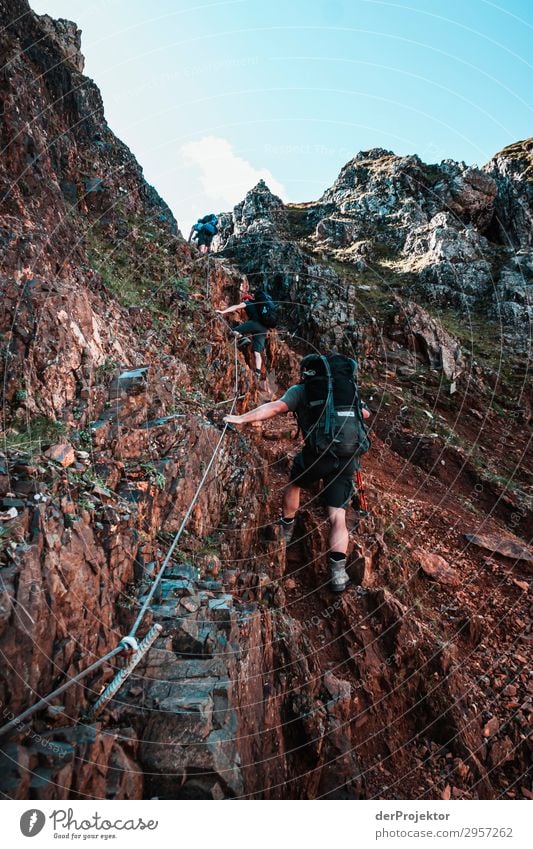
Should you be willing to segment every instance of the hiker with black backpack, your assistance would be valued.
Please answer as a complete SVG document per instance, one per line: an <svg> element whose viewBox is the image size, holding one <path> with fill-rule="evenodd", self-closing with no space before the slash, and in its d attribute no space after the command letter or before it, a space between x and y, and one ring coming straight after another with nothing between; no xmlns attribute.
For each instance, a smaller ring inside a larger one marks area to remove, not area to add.
<svg viewBox="0 0 533 849"><path fill-rule="evenodd" d="M217 314L224 316L243 309L246 313L247 320L234 326L233 331L238 338L237 346L242 349L251 344L254 357L256 378L261 379L262 367L262 353L265 347L268 330L276 326L277 321L276 306L270 295L262 289L250 294L247 278L243 277L239 290L240 302L223 310L216 310Z"/></svg>
<svg viewBox="0 0 533 849"><path fill-rule="evenodd" d="M370 442L365 421L370 415L360 398L356 380L356 361L340 354L325 356L312 354L303 358L300 365L301 381L289 388L279 400L270 402L241 415L227 415L223 421L232 424L247 424L265 420L290 411L296 414L304 439L304 448L294 458L289 483L284 492L280 522L287 545L291 542L294 526L294 519L300 503L300 491L321 480L323 485L322 492L330 523L329 548L330 586L333 591L342 592L350 581L346 569L346 556L349 538L346 522L346 508L353 494L353 478L359 467L358 458L370 448Z"/></svg>
<svg viewBox="0 0 533 849"><path fill-rule="evenodd" d="M188 241L196 240L200 253L204 254L208 252L213 238L217 232L218 222L218 217L213 213L204 216L197 221L192 227L190 232Z"/></svg>

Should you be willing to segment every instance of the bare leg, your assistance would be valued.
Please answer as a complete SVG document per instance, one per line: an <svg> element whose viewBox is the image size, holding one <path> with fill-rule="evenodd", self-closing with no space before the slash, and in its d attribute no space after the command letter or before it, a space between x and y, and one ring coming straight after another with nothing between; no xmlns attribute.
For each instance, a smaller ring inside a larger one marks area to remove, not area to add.
<svg viewBox="0 0 533 849"><path fill-rule="evenodd" d="M349 538L346 522L346 512L344 508L338 508L328 507L328 515L331 527L330 528L329 543L330 551L332 551L346 554L348 546Z"/></svg>
<svg viewBox="0 0 533 849"><path fill-rule="evenodd" d="M346 570L346 554L348 545L349 537L346 525L346 513L344 508L338 508L328 507L328 515L330 523L329 546L329 551L330 589L334 592L343 592L349 584L349 576Z"/></svg>
<svg viewBox="0 0 533 849"><path fill-rule="evenodd" d="M294 484L288 484L284 492L283 499L283 504L282 508L283 516L288 519L293 519L299 507L300 501L300 488Z"/></svg>

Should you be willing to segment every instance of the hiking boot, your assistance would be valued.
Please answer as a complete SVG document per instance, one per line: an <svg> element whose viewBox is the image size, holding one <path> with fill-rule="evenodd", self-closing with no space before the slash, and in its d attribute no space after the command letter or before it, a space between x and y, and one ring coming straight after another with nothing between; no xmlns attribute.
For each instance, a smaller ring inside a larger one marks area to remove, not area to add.
<svg viewBox="0 0 533 849"><path fill-rule="evenodd" d="M251 339L248 337L244 336L240 338L239 338L237 342L237 346L240 350L246 347L251 344Z"/></svg>
<svg viewBox="0 0 533 849"><path fill-rule="evenodd" d="M284 539L287 546L291 543L294 531L295 521L290 522L286 522L283 518L279 518L278 523L281 527L283 537Z"/></svg>
<svg viewBox="0 0 533 849"><path fill-rule="evenodd" d="M330 559L329 563L330 567L330 587L333 592L343 592L346 588L349 582L349 577L346 571L346 559L335 561Z"/></svg>

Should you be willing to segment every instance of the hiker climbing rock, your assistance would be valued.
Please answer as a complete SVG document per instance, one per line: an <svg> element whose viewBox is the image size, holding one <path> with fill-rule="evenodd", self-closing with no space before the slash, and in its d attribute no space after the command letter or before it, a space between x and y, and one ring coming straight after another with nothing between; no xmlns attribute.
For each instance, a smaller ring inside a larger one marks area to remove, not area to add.
<svg viewBox="0 0 533 849"><path fill-rule="evenodd" d="M220 315L224 316L241 310L245 311L249 319L234 326L233 331L238 338L237 346L243 348L251 344L254 355L256 377L260 378L262 371L262 353L265 347L268 330L276 326L277 321L276 312L276 305L268 293L263 290L257 290L254 294L250 294L247 278L244 276L239 290L240 302L224 309L215 311Z"/></svg>
<svg viewBox="0 0 533 849"><path fill-rule="evenodd" d="M215 214L208 214L198 220L192 227L190 232L188 241L196 240L200 253L205 254L209 251L212 240L217 231L218 219Z"/></svg>
<svg viewBox="0 0 533 849"><path fill-rule="evenodd" d="M224 418L225 423L246 424L261 421L289 412L295 412L304 438L304 448L294 458L289 483L284 492L280 522L287 545L291 542L295 516L300 504L300 490L322 480L322 496L327 508L330 525L329 546L330 585L333 591L341 592L346 588L349 579L346 569L346 556L349 538L346 522L346 507L353 494L353 478L359 467L358 458L370 448L370 442L364 421L371 414L361 401L355 379L356 361L339 354L325 356L310 354L301 361L301 382L290 387L279 400L269 402L241 415L229 415Z"/></svg>

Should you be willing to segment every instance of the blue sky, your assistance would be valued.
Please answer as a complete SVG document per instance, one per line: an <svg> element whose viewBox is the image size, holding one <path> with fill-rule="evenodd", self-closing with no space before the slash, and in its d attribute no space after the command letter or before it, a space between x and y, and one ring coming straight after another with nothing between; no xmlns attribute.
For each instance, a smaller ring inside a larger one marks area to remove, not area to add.
<svg viewBox="0 0 533 849"><path fill-rule="evenodd" d="M287 201L315 200L333 182L343 164L360 150L381 146L401 154L417 153L428 163L450 158L483 164L500 147L533 134L532 71L533 4L528 0L298 0L150 0L29 0L35 11L75 20L81 28L87 74L100 86L110 127L134 151L148 178L171 206L183 231L203 212L230 209L261 176Z"/></svg>

